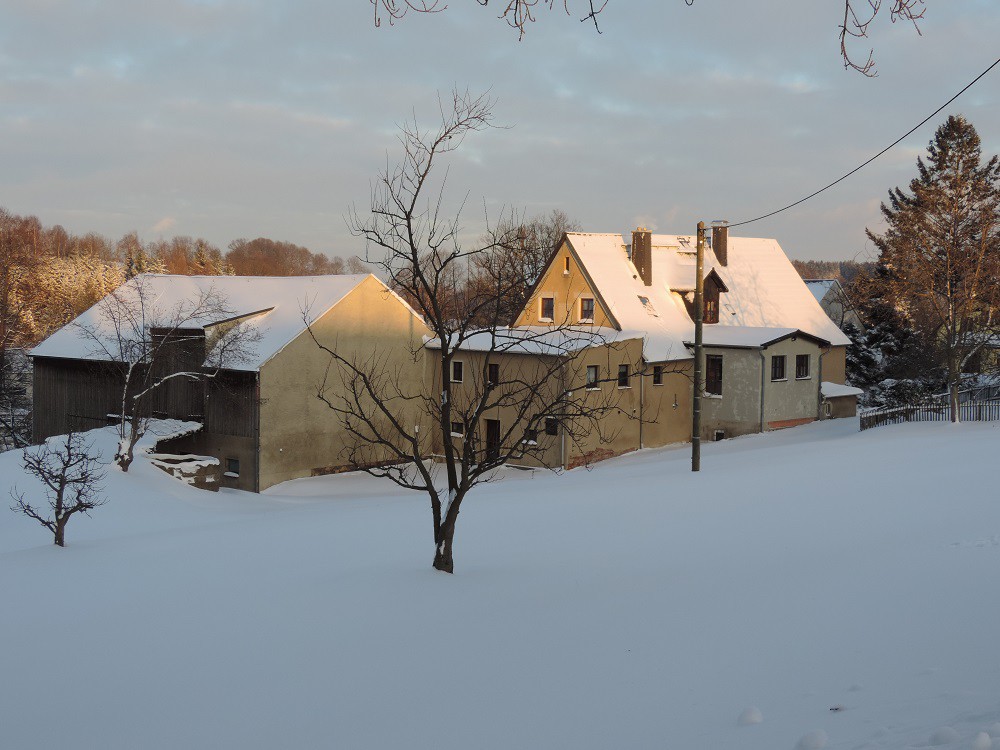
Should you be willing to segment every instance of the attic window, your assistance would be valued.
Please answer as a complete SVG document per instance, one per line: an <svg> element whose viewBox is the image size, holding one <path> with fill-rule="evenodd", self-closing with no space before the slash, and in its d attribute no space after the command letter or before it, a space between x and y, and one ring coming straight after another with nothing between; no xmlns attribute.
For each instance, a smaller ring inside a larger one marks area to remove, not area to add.
<svg viewBox="0 0 1000 750"><path fill-rule="evenodd" d="M654 317L658 317L657 313L649 298L644 296L638 295L638 298L642 304L644 309L649 315Z"/></svg>

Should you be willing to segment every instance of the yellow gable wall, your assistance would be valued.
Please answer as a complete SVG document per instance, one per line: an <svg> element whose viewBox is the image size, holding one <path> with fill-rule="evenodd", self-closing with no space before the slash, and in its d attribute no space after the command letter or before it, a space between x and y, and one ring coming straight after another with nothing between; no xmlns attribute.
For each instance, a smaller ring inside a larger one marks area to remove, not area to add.
<svg viewBox="0 0 1000 750"><path fill-rule="evenodd" d="M307 332L303 332L263 366L260 372L260 490L289 479L349 468L346 450L353 441L344 431L336 414L316 396L331 358L318 347ZM424 392L422 339L428 332L422 321L375 279L368 278L318 320L313 329L318 339L348 359L358 358L376 366L405 392L419 395ZM330 365L328 384L332 387L331 399L345 391L337 362ZM415 424L420 417L409 414L406 423Z"/></svg>
<svg viewBox="0 0 1000 750"><path fill-rule="evenodd" d="M581 298L588 297L595 299L595 308L593 324L597 326L614 327L607 312L602 306L599 298L589 284L577 260L569 248L568 242L564 241L537 285L532 296L514 323L515 326L555 325L580 324ZM541 301L543 297L552 297L554 301L554 315L552 321L541 318ZM567 260L569 264L568 272L566 268Z"/></svg>

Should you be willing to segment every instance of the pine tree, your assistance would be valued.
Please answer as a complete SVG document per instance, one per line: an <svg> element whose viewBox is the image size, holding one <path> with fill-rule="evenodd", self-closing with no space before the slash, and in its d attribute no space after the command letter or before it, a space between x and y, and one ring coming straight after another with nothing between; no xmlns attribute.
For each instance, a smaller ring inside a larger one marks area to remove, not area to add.
<svg viewBox="0 0 1000 750"><path fill-rule="evenodd" d="M980 139L973 125L961 116L952 116L936 130L926 157L917 159L918 176L911 180L909 193L897 187L889 192L889 203L881 206L887 226L884 234L867 233L880 252L879 265L885 277L886 296L892 306L918 334L936 362L947 374L953 421L958 421L958 392L963 369L1000 328L1000 160L996 155L983 164Z"/></svg>

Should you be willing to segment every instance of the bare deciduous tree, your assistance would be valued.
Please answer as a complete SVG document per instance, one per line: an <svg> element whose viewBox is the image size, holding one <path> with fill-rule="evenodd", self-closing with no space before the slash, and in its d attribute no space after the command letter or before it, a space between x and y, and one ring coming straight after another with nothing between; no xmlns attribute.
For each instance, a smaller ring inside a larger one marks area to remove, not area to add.
<svg viewBox="0 0 1000 750"><path fill-rule="evenodd" d="M48 511L28 501L25 493L12 488L11 495L15 502L11 510L25 515L37 521L52 533L56 545L65 547L65 530L69 520L76 513L86 513L106 502L101 484L105 474L94 452L93 444L86 442L80 434L70 432L57 444L47 442L32 449L24 449L22 463L24 470L42 483L48 502Z"/></svg>
<svg viewBox="0 0 1000 750"><path fill-rule="evenodd" d="M577 16L581 22L592 22L596 31L600 34L599 15L605 10L609 0L537 0L500 0L493 4L501 10L498 17L518 32L519 39L523 39L528 26L535 21L539 10L551 10L559 5L568 16ZM870 25L875 19L884 13L883 0L844 0L843 22L839 26L841 56L845 66L870 77L876 75L873 51L870 49L864 62L857 62L848 48L849 39L868 39ZM446 0L368 0L374 8L375 25L379 27L385 17L391 24L402 18L410 11L421 13L437 13L448 8ZM925 0L890 0L888 14L892 22L899 20L912 22L919 35L918 21L923 17ZM482 6L489 6L491 0L475 0ZM695 0L683 0L687 6L693 5Z"/></svg>
<svg viewBox="0 0 1000 750"><path fill-rule="evenodd" d="M167 385L179 380L193 382L215 377L220 370L245 361L252 353L259 338L259 330L235 318L224 295L211 286L164 309L148 276L138 276L97 303L97 321L75 323L78 333L89 345L91 355L109 364L109 375L120 378L119 444L114 461L126 472L134 457L134 447L146 432L154 410L154 399Z"/></svg>
<svg viewBox="0 0 1000 750"><path fill-rule="evenodd" d="M608 380L612 347L596 329L582 330L558 323L547 329L506 329L497 301L519 291L523 275L508 262L478 263L480 259L517 249L517 223L501 220L472 248L460 242L460 210L452 217L443 216L445 179L438 179L439 160L460 146L467 135L493 126L491 99L456 91L449 101L441 102L442 123L436 131L424 131L414 122L401 128L402 161L378 175L368 215L350 212L351 231L366 241L369 263L378 267L391 286L422 316L431 333L422 351L411 353L418 362L426 361L433 386L407 385L399 371L388 366L388 353L376 351L361 357L350 356L314 335L317 344L329 355L331 366L318 394L334 412L353 439L349 460L374 475L388 478L403 487L427 493L431 503L435 549L433 567L449 573L454 571L453 542L460 508L471 489L494 476L496 469L515 458L540 457L557 442L598 444L610 439L600 418L616 409L616 389L600 389L600 381ZM584 360L595 365L604 357L603 375L588 382ZM472 263L476 263L480 282L471 290L468 283ZM425 460L437 453L437 463Z"/></svg>

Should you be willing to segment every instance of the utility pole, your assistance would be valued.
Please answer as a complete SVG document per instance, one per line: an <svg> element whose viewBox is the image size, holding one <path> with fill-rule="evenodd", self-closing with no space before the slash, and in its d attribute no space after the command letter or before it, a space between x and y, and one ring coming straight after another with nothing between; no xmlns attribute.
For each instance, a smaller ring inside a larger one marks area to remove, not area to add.
<svg viewBox="0 0 1000 750"><path fill-rule="evenodd" d="M692 429L692 472L700 471L700 458L702 363L703 340L704 294L704 277L705 223L701 220L697 226L696 259L696 276L694 305L695 311L695 333L693 387Z"/></svg>

